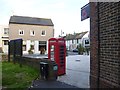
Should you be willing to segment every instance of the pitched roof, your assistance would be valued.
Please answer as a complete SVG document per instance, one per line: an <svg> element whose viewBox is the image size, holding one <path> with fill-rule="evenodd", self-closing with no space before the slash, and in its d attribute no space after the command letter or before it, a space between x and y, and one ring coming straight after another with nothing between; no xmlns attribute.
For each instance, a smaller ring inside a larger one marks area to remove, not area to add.
<svg viewBox="0 0 120 90"><path fill-rule="evenodd" d="M39 18L34 17L20 16L11 16L9 22L9 24L13 23L14 24L24 24L37 25L50 26L54 26L54 25L51 19Z"/></svg>
<svg viewBox="0 0 120 90"><path fill-rule="evenodd" d="M88 31L80 33L79 32L76 36L76 39L81 39Z"/></svg>
<svg viewBox="0 0 120 90"><path fill-rule="evenodd" d="M66 35L64 38L67 40L80 39L85 35L88 31L80 33L70 34Z"/></svg>

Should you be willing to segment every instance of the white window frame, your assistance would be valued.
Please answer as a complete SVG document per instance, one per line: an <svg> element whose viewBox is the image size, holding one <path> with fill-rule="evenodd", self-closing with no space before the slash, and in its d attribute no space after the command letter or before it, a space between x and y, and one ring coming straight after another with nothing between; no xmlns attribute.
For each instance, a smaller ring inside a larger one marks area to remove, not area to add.
<svg viewBox="0 0 120 90"><path fill-rule="evenodd" d="M8 35L9 33L9 28L4 28L4 35Z"/></svg>
<svg viewBox="0 0 120 90"><path fill-rule="evenodd" d="M47 31L43 30L41 32L41 36L42 36L46 36L46 32ZM43 31L45 31L45 34L43 35L42 34Z"/></svg>
<svg viewBox="0 0 120 90"><path fill-rule="evenodd" d="M35 36L35 31L34 30L30 30L30 36ZM33 33L34 31L34 35Z"/></svg>
<svg viewBox="0 0 120 90"><path fill-rule="evenodd" d="M24 30L19 30L19 36L20 35L24 35L24 32ZM20 34L20 32L23 32L22 34Z"/></svg>
<svg viewBox="0 0 120 90"><path fill-rule="evenodd" d="M8 45L8 40L3 40L4 44L4 46Z"/></svg>

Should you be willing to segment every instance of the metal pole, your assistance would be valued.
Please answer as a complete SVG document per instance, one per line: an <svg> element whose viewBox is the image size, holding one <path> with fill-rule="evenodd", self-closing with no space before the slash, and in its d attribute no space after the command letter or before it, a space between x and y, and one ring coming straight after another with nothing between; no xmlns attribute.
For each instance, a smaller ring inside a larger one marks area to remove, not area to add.
<svg viewBox="0 0 120 90"><path fill-rule="evenodd" d="M21 46L20 50L21 48L20 53L20 59L19 57L20 61L20 67L22 67L22 61L23 49L22 51L23 40L21 38L20 45Z"/></svg>
<svg viewBox="0 0 120 90"><path fill-rule="evenodd" d="M10 41L8 41L8 62L10 62Z"/></svg>
<svg viewBox="0 0 120 90"><path fill-rule="evenodd" d="M15 65L15 58L16 54L15 56L16 52L16 45L15 40L12 42L14 42L13 46L14 44L13 53L13 61Z"/></svg>

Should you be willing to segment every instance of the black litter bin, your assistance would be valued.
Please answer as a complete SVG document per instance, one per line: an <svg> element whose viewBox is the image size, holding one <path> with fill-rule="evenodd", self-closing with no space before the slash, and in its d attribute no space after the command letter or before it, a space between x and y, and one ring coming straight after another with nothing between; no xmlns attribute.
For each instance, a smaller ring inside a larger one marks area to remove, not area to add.
<svg viewBox="0 0 120 90"><path fill-rule="evenodd" d="M41 79L43 79L47 80L48 78L49 71L49 67L48 63L44 62L40 62L40 67Z"/></svg>
<svg viewBox="0 0 120 90"><path fill-rule="evenodd" d="M47 60L49 61L44 61L40 62L40 69L41 79L48 80L56 80L58 75L57 76L58 68L57 64L53 61Z"/></svg>

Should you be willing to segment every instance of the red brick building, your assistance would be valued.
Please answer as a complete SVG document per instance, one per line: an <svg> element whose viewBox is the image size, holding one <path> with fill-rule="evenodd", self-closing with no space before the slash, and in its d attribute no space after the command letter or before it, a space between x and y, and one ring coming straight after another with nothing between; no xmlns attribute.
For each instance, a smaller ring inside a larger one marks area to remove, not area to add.
<svg viewBox="0 0 120 90"><path fill-rule="evenodd" d="M120 2L100 2L98 3L90 2L90 37L91 47L90 66L90 87L93 88L120 88Z"/></svg>

